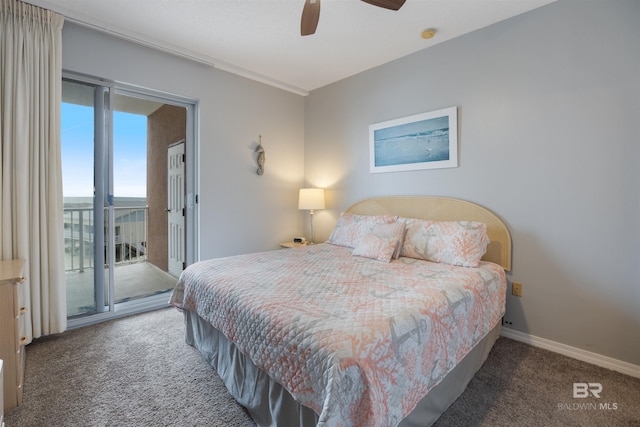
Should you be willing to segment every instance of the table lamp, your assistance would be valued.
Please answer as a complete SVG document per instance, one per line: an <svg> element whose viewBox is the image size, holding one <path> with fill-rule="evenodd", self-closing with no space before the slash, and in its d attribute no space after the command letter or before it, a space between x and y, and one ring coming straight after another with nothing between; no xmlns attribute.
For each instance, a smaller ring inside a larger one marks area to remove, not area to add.
<svg viewBox="0 0 640 427"><path fill-rule="evenodd" d="M298 210L309 210L310 217L311 231L311 243L314 244L313 217L315 209L325 209L325 204L324 189L316 188L304 188L299 190L299 201Z"/></svg>

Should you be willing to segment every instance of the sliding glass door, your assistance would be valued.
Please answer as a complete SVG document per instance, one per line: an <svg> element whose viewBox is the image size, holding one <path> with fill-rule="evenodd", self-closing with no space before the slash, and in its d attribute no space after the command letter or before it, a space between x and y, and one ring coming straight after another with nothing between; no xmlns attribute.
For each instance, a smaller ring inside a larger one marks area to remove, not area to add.
<svg viewBox="0 0 640 427"><path fill-rule="evenodd" d="M104 112L104 101L99 102L99 108L95 107L97 97L105 98L109 94L108 89L91 84L64 80L63 85L63 102L61 112L61 121L64 211L65 263L67 294L67 313L69 317L105 311L105 295L109 288L104 286L105 276L105 235L108 231L106 227L104 198L105 178L104 153L109 136L105 134L107 117Z"/></svg>
<svg viewBox="0 0 640 427"><path fill-rule="evenodd" d="M180 272L168 269L168 235L167 166L168 147L191 140L187 147L193 147L193 121L193 106L171 104L160 98L96 81L65 78L63 82L62 129L62 145L66 276L69 325L90 323L119 313L138 312L166 302ZM182 215L187 213L187 196L180 199ZM185 231L181 242L194 244ZM185 183L181 194L187 195L187 187ZM182 248L182 253L189 252L188 248Z"/></svg>

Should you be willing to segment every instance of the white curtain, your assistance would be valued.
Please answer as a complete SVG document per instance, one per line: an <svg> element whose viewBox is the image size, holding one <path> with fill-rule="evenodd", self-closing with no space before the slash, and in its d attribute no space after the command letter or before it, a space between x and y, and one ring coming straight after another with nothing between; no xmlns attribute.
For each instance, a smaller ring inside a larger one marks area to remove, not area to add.
<svg viewBox="0 0 640 427"><path fill-rule="evenodd" d="M61 45L63 17L50 11L15 0L0 0L0 139L1 143L0 210L0 259L22 258L26 260L25 275L27 282L25 300L28 312L26 330L28 342L40 336L61 332L66 329L66 302L64 260L63 209L60 134L61 75Z"/></svg>

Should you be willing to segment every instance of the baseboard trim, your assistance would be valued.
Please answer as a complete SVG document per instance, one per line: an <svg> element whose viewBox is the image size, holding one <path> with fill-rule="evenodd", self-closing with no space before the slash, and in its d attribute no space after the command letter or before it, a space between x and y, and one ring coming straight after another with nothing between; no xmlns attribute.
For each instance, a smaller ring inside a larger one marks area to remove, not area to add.
<svg viewBox="0 0 640 427"><path fill-rule="evenodd" d="M501 336L557 353L598 366L613 370L633 377L640 378L640 366L598 354L539 337L504 327L501 330Z"/></svg>

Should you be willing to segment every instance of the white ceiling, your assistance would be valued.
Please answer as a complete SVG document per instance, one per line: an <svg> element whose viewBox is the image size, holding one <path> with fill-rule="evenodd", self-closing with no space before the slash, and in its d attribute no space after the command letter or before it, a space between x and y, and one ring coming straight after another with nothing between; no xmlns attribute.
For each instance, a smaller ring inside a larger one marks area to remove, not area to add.
<svg viewBox="0 0 640 427"><path fill-rule="evenodd" d="M61 13L70 21L126 38L304 95L312 90L412 53L547 4L555 0L408 0L399 11L390 11L356 0L322 0L319 24L315 35L300 37L300 19L305 0L25 0L30 3ZM421 39L421 32L426 29L436 29L436 36L430 40Z"/></svg>

